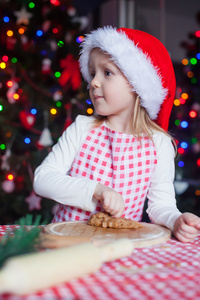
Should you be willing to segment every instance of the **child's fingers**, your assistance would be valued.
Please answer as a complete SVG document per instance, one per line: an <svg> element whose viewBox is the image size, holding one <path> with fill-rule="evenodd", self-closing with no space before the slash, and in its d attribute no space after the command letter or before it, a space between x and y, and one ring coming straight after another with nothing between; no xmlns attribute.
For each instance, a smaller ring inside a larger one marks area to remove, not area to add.
<svg viewBox="0 0 200 300"><path fill-rule="evenodd" d="M197 216L193 214L189 213L183 213L183 221L188 225L194 227L198 229L200 229L200 218Z"/></svg>
<svg viewBox="0 0 200 300"><path fill-rule="evenodd" d="M175 237L180 241L184 243L191 242L198 236L194 235L196 236L188 236L190 237L185 236L184 232L183 235L181 232L177 232L179 233L176 233Z"/></svg>
<svg viewBox="0 0 200 300"><path fill-rule="evenodd" d="M192 242L198 235L197 231L196 233L191 233L193 234L183 231L184 230L179 230L176 234L176 236L178 239L179 240L182 242Z"/></svg>
<svg viewBox="0 0 200 300"><path fill-rule="evenodd" d="M116 208L116 204L113 200L112 197L108 196L110 197L105 198L104 200L103 207L108 213L113 214L117 213L118 211L117 206Z"/></svg>
<svg viewBox="0 0 200 300"><path fill-rule="evenodd" d="M112 209L111 206L111 201L110 197L105 197L104 201L103 202L103 208L107 211L111 209Z"/></svg>
<svg viewBox="0 0 200 300"><path fill-rule="evenodd" d="M120 211L117 213L112 215L113 218L120 218L122 216L123 212L124 211Z"/></svg>
<svg viewBox="0 0 200 300"><path fill-rule="evenodd" d="M189 234L197 234L198 233L198 229L196 227L188 225L184 223L180 226L181 233L182 232Z"/></svg>
<svg viewBox="0 0 200 300"><path fill-rule="evenodd" d="M120 217L122 215L123 211L124 210L122 205L121 204L119 199L119 201L115 201L115 199L112 201L111 199L110 205L107 209L107 213L108 211L112 216L117 215L115 216Z"/></svg>
<svg viewBox="0 0 200 300"><path fill-rule="evenodd" d="M112 199L110 202L110 205L108 207L104 207L105 210L113 216L116 217L121 217L121 214L122 216L124 209L124 205L123 207L121 199L117 201L116 199Z"/></svg>

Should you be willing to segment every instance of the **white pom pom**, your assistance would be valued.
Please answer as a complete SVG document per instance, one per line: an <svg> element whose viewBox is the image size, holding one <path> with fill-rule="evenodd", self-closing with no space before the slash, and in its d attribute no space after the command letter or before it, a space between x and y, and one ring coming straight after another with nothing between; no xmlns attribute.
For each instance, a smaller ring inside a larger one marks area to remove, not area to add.
<svg viewBox="0 0 200 300"><path fill-rule="evenodd" d="M45 127L42 132L39 140L38 143L40 146L44 146L45 147L50 146L54 143L53 142L50 131L47 127Z"/></svg>

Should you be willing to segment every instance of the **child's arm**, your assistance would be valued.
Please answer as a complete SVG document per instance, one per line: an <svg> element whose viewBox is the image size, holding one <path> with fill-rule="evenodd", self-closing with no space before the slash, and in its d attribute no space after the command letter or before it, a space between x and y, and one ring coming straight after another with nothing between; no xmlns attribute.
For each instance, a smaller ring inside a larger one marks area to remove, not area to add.
<svg viewBox="0 0 200 300"><path fill-rule="evenodd" d="M89 117L78 116L73 124L67 128L67 130L63 133L58 142L52 149L52 150L39 167L36 169L34 177L34 189L36 193L46 198L54 200L62 204L78 207L84 210L92 211L95 209L97 200L93 196L97 182L96 182L85 177L73 177L69 176L69 170L70 170L76 154L78 151L91 126L91 121Z"/></svg>
<svg viewBox="0 0 200 300"><path fill-rule="evenodd" d="M182 242L190 242L194 240L198 235L200 232L200 218L193 214L189 213L184 213L180 216L179 216L175 222L174 226L173 233L176 238Z"/></svg>
<svg viewBox="0 0 200 300"><path fill-rule="evenodd" d="M124 202L122 197L121 194L120 194L114 190L100 183L98 183L95 189L94 196L97 199L102 203L102 205L106 212L110 213L113 217L118 218L123 214L124 210Z"/></svg>
<svg viewBox="0 0 200 300"><path fill-rule="evenodd" d="M148 192L147 196L148 200L148 207L147 212L151 221L154 223L168 227L169 229L173 231L175 221L181 214L176 205L175 193L173 184L175 171L174 164L174 158L175 154L173 146L170 138L163 134L154 134L154 140L156 149L157 159L157 164L153 173L151 177L151 183Z"/></svg>

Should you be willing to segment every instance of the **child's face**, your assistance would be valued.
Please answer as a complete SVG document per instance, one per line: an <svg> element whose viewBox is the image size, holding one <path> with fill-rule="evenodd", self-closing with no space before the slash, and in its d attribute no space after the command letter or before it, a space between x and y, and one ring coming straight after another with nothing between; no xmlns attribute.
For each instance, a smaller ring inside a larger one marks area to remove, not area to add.
<svg viewBox="0 0 200 300"><path fill-rule="evenodd" d="M104 116L118 116L122 118L128 122L132 116L133 111L136 97L136 94L132 91L130 86L126 78L117 66L110 60L110 56L102 52L96 47L90 54L89 66L89 70L92 78L90 85L89 93L93 104L97 114Z"/></svg>

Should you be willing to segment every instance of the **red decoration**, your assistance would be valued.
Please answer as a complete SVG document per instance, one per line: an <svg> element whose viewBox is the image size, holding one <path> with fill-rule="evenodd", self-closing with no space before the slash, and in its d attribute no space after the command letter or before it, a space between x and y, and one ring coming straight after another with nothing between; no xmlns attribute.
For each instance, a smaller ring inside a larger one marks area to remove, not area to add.
<svg viewBox="0 0 200 300"><path fill-rule="evenodd" d="M6 46L7 50L14 50L15 46L15 45L17 41L14 37L7 37L6 42Z"/></svg>
<svg viewBox="0 0 200 300"><path fill-rule="evenodd" d="M23 35L19 38L21 38L22 48L24 51L30 51L28 50L32 47L31 46L33 47L32 41L30 39L29 40L27 36Z"/></svg>
<svg viewBox="0 0 200 300"><path fill-rule="evenodd" d="M71 105L72 107L71 103L67 103L65 106L65 107L67 114L67 115L64 126L63 131L72 124L71 111Z"/></svg>
<svg viewBox="0 0 200 300"><path fill-rule="evenodd" d="M200 36L200 30L199 30L195 32L195 36L199 38Z"/></svg>
<svg viewBox="0 0 200 300"><path fill-rule="evenodd" d="M65 86L69 87L70 86L73 90L77 90L80 87L81 83L81 76L80 72L79 65L78 61L74 59L74 57L70 54L68 54L65 58L60 61L60 67L65 70L63 70L59 79L59 84L63 87Z"/></svg>
<svg viewBox="0 0 200 300"><path fill-rule="evenodd" d="M72 124L72 120L67 118L64 125L63 131Z"/></svg>
<svg viewBox="0 0 200 300"><path fill-rule="evenodd" d="M30 113L26 111L21 111L19 114L19 118L21 123L25 129L30 130L34 125L36 121L36 117Z"/></svg>

